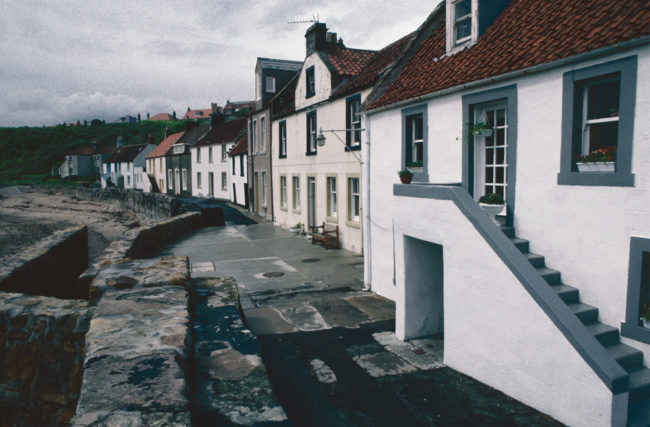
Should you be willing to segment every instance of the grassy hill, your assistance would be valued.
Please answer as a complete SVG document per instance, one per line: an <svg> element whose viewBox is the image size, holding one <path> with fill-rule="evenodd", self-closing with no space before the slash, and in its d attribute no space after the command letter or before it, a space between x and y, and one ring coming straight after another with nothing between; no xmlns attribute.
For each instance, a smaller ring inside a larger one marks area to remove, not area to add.
<svg viewBox="0 0 650 427"><path fill-rule="evenodd" d="M59 165L64 159L65 153L80 146L88 146L94 143L99 147L110 146L115 147L118 136L122 136L126 145L151 142L157 145L164 137L165 128L169 129L170 133L181 132L184 126L184 121L142 121L138 123L101 124L85 126L68 126L60 125L52 127L42 127L0 128L0 182L23 180L38 180L50 175L51 168Z"/></svg>

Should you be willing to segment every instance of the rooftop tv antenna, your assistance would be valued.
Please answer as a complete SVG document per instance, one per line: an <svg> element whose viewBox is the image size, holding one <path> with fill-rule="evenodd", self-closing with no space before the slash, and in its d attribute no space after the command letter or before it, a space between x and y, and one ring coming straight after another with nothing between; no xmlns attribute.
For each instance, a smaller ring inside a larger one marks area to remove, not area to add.
<svg viewBox="0 0 650 427"><path fill-rule="evenodd" d="M319 21L319 15L314 16L313 14L311 18L312 19L304 19L288 20L287 23L290 24L297 24L314 23L318 23Z"/></svg>

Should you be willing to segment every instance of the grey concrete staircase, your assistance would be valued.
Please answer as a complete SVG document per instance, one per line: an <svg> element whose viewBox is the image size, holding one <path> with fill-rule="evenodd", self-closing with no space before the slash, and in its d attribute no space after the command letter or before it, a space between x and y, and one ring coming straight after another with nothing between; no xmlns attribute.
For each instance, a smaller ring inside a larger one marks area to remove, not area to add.
<svg viewBox="0 0 650 427"><path fill-rule="evenodd" d="M586 304L580 302L579 292L577 288L562 283L560 271L546 267L544 256L529 252L529 241L516 237L514 228L504 226L500 228L557 294L562 299L589 331L604 347L608 352L625 370L629 375L629 398L628 425L632 427L641 426L645 427L650 426L650 370L643 365L644 356L642 352L628 345L621 343L618 329L598 321L599 315L597 307Z"/></svg>

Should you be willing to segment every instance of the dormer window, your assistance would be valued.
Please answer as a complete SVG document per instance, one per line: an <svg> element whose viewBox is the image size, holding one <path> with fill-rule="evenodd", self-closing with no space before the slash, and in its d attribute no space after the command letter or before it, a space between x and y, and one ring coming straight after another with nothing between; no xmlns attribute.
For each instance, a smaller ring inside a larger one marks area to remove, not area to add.
<svg viewBox="0 0 650 427"><path fill-rule="evenodd" d="M275 85L275 77L266 77L266 92L269 93L275 93L276 90Z"/></svg>
<svg viewBox="0 0 650 427"><path fill-rule="evenodd" d="M447 34L446 41L447 53L451 53L477 40L478 27L477 14L478 0L447 0L446 4L447 20Z"/></svg>
<svg viewBox="0 0 650 427"><path fill-rule="evenodd" d="M461 44L471 39L471 26L472 22L471 11L471 0L458 0L453 4L454 12L454 27L455 43L456 45Z"/></svg>
<svg viewBox="0 0 650 427"><path fill-rule="evenodd" d="M306 70L306 96L307 98L311 97L315 95L315 82L314 67L312 66Z"/></svg>

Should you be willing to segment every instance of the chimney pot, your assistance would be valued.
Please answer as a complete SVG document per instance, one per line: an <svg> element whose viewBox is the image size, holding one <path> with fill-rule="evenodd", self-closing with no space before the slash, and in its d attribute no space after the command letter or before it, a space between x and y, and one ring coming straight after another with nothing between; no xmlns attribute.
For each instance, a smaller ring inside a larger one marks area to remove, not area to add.
<svg viewBox="0 0 650 427"><path fill-rule="evenodd" d="M326 47L326 41L327 28L325 23L315 22L311 27L307 29L305 36L306 40L306 56L310 56L313 52L324 50Z"/></svg>

